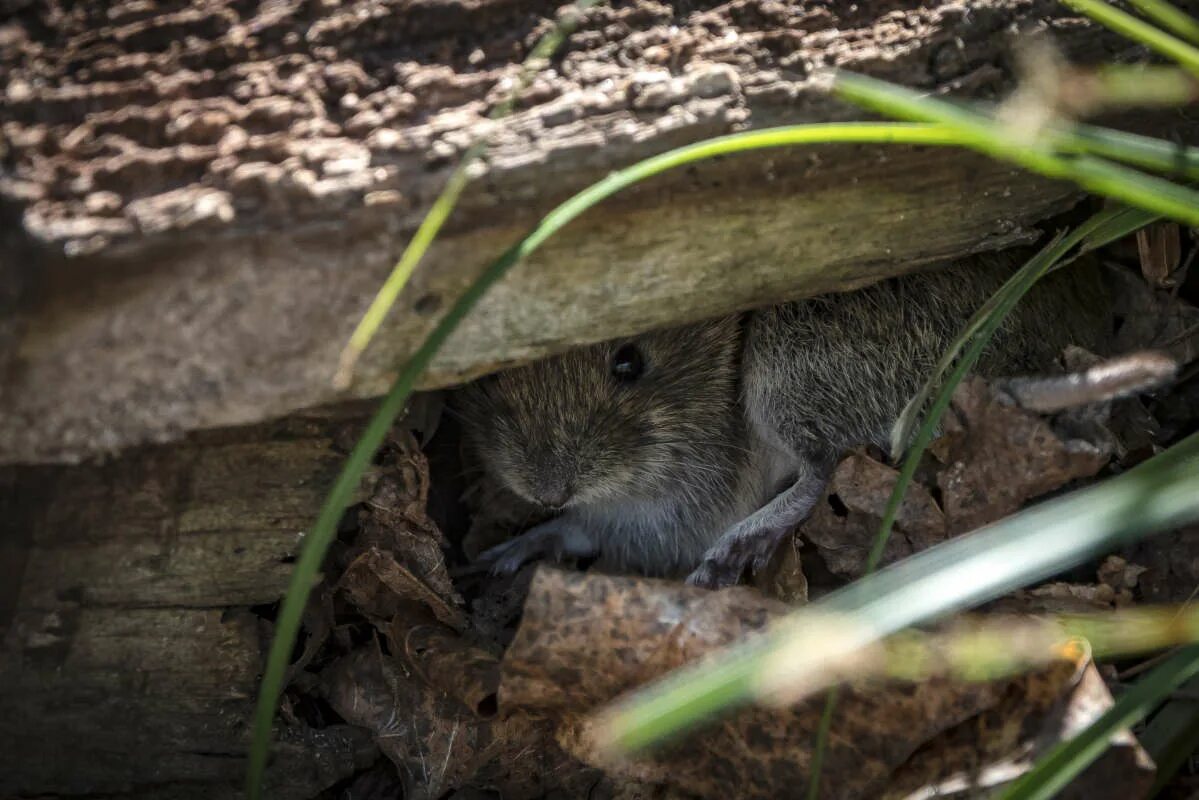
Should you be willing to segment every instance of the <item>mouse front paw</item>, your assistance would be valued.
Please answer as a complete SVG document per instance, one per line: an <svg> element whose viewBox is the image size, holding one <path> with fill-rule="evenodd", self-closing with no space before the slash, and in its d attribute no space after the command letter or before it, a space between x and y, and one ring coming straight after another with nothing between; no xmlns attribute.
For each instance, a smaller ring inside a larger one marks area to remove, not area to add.
<svg viewBox="0 0 1199 800"><path fill-rule="evenodd" d="M786 531L771 529L761 530L751 529L732 532L721 539L705 553L701 563L687 578L687 584L710 589L718 589L737 585L747 571L758 572L766 566Z"/></svg>
<svg viewBox="0 0 1199 800"><path fill-rule="evenodd" d="M557 520L549 520L510 540L487 550L478 558L481 564L489 567L492 574L507 575L515 573L526 563L537 560L559 561L567 557L586 557L595 554L591 540L577 526Z"/></svg>

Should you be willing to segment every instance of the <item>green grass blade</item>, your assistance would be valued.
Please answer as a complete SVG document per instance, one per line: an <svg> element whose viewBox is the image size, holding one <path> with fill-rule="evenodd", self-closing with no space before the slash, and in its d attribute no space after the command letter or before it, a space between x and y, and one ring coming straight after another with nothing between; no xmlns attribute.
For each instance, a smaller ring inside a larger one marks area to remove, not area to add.
<svg viewBox="0 0 1199 800"><path fill-rule="evenodd" d="M1046 141L1061 155L1088 154L1191 180L1199 180L1199 147L1187 146L1180 143L1099 126L1076 123L1067 127L1059 125L1046 131ZM983 121L992 120L997 107L992 104L961 104L939 101L955 107L974 111Z"/></svg>
<svg viewBox="0 0 1199 800"><path fill-rule="evenodd" d="M877 123L850 123L797 126L730 135L670 151L627 168L580 192L550 212L532 232L498 258L456 302L402 370L345 463L310 532L306 535L278 616L255 711L247 779L247 794L250 800L260 799L269 750L273 718L305 607L342 514L373 455L410 396L419 377L452 332L482 297L513 265L531 253L557 231L592 206L623 189L666 170L716 156L764 148L827 142L897 143L942 145L957 143L953 132L936 125Z"/></svg>
<svg viewBox="0 0 1199 800"><path fill-rule="evenodd" d="M832 724L839 699L839 687L834 687L827 692L825 703L817 730L810 767L811 771L807 796L807 800L819 800L819 796L824 758L831 735Z"/></svg>
<svg viewBox="0 0 1199 800"><path fill-rule="evenodd" d="M1194 102L1199 86L1199 77L1187 70L1173 66L1133 65L1104 65L1086 73L1080 73L1066 100L1068 104L1072 101L1080 102L1081 106L1075 106L1079 115L1091 116L1099 112L1135 108L1142 109L1180 107Z"/></svg>
<svg viewBox="0 0 1199 800"><path fill-rule="evenodd" d="M1199 45L1199 21L1164 0L1129 0L1129 4L1162 27L1187 40L1192 44Z"/></svg>
<svg viewBox="0 0 1199 800"><path fill-rule="evenodd" d="M342 389L350 387L354 367L390 312L402 290L450 215L468 182L468 167L485 151L485 144L475 144L468 149L404 250L400 258L367 309L340 355L334 385Z"/></svg>
<svg viewBox="0 0 1199 800"><path fill-rule="evenodd" d="M1194 180L1199 180L1199 148L1183 146L1164 140L1102 127L1076 124L1068 134L1061 134L1054 141L1062 150L1069 152L1087 153Z"/></svg>
<svg viewBox="0 0 1199 800"><path fill-rule="evenodd" d="M1190 645L1148 674L1118 700L1109 710L1077 736L1058 745L1026 774L1011 784L1000 796L1002 800L1051 800L1109 747L1111 736L1145 716L1179 685L1199 673L1199 645Z"/></svg>
<svg viewBox="0 0 1199 800"><path fill-rule="evenodd" d="M902 466L866 563L865 575L872 574L880 563L904 497L913 479L922 454L930 442L944 412L948 407L953 391L968 371L972 369L991 335L1030 285L1053 266L1062 237L1058 236L1030 260L997 291L971 319L964 330L942 356L934 372L896 424L892 447L896 457L910 439L910 430L944 373L956 364L956 369L943 386L918 433ZM814 747L813 769L808 794L809 800L817 800L823 757L831 731L831 719L837 699L834 689L829 693ZM958 358L960 351L973 339L975 344L962 358Z"/></svg>
<svg viewBox="0 0 1199 800"><path fill-rule="evenodd" d="M971 318L964 329L941 357L932 374L897 422L893 433L892 446L895 459L910 439L911 430L932 393L940 386L940 390L926 416L902 465L867 560L865 574L872 574L881 560L901 506L924 452L933 436L958 384L975 364L994 332L1032 285L1057 266L1075 244L1095 246L1130 233L1129 224L1139 227L1147 223L1148 212L1132 209L1116 209L1100 213L1079 227L1068 237L1057 237L1024 265ZM815 800L818 796L824 752L827 748L837 696L835 689L829 692L815 742L808 798ZM954 372L941 385L942 378L952 367ZM969 345L961 359L958 355Z"/></svg>
<svg viewBox="0 0 1199 800"><path fill-rule="evenodd" d="M390 312L404 287L452 212L469 180L469 168L486 151L487 143L485 138L469 147L456 166L442 191L438 196L360 321L340 355L334 385L340 388L348 388L357 362ZM550 32L537 43L525 59L514 87L489 115L492 120L502 119L510 114L520 93L526 88L548 58L553 54L578 23L577 12L598 4L599 0L576 0L573 8L567 11Z"/></svg>
<svg viewBox="0 0 1199 800"><path fill-rule="evenodd" d="M1152 719L1143 733L1138 737L1141 744L1152 758L1157 768L1157 775L1149 796L1157 794L1199 747L1199 678L1192 678L1181 688L1191 696L1176 698L1168 701Z"/></svg>
<svg viewBox="0 0 1199 800"><path fill-rule="evenodd" d="M1186 42L1171 35L1148 23L1101 0L1062 0L1066 5L1114 31L1128 38L1138 42L1176 62L1190 71L1199 74L1199 51Z"/></svg>
<svg viewBox="0 0 1199 800"><path fill-rule="evenodd" d="M1050 178L1069 180L1092 192L1193 225L1199 224L1199 192L1090 155L1064 156L1043 144L1018 142L1006 127L988 117L956 104L925 97L916 92L878 80L843 73L837 76L834 87L838 94L851 102L899 119L940 123L957 131L966 146L993 157L1014 163Z"/></svg>
<svg viewBox="0 0 1199 800"><path fill-rule="evenodd" d="M765 148L805 144L848 142L935 145L967 145L960 130L942 125L883 123L835 123L795 126L734 134L674 150L631 166L586 189L551 211L530 234L490 265L476 284L463 294L405 366L345 466L305 542L280 612L276 635L270 651L256 711L247 790L251 798L261 797L261 781L265 771L273 714L282 690L289 655L297 635L302 612L341 514L371 456L405 404L418 378L461 319L472 309L486 290L517 262L539 247L545 240L591 206L625 188L667 170L712 157Z"/></svg>
<svg viewBox="0 0 1199 800"><path fill-rule="evenodd" d="M972 341L979 341L979 350L990 337L981 338L985 329L993 330L1007 313L1001 310L1012 307L1036 280L1056 267L1077 244L1083 253L1125 236L1157 219L1157 215L1138 209L1117 209L1102 211L1083 223L1067 238L1052 242L1009 279L970 319L956 338L946 349L918 393L907 405L894 426L891 438L891 456L897 461L912 440L917 421L936 390L951 394L957 382L944 383L946 376ZM939 420L939 414L929 414L934 427ZM1035 275L1032 282L1025 280L1031 275Z"/></svg>
<svg viewBox="0 0 1199 800"><path fill-rule="evenodd" d="M884 569L797 611L768 635L735 648L700 665L682 668L606 709L598 729L600 742L619 755L641 749L739 704L767 697L780 686L770 659L784 652L789 655L787 679L822 666L822 649L808 640L809 653L795 660L796 644L831 616L838 619L844 647L863 646L902 629L999 597L1021 586L1041 580L1121 544L1199 518L1199 434L1195 434L1120 476L1054 500L1047 501L966 536L958 537Z"/></svg>

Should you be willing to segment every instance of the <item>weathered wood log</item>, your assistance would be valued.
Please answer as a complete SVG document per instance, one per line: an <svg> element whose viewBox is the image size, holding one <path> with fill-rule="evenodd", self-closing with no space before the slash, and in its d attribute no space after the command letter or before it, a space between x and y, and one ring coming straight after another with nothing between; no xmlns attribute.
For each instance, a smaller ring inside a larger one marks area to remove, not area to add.
<svg viewBox="0 0 1199 800"><path fill-rule="evenodd" d="M175 445L141 448L103 466L21 466L0 472L0 797L66 795L132 798L242 798L250 717L271 632L251 608L278 600L286 585L301 533L311 522L361 417L301 417L255 428L208 433ZM379 755L368 733L344 724L318 728L294 721L283 728L269 772L270 797L307 799L373 762Z"/></svg>
<svg viewBox="0 0 1199 800"><path fill-rule="evenodd" d="M0 29L0 222L0 462L70 460L203 428L257 421L340 398L330 384L339 349L467 144L490 133L492 146L445 234L407 290L359 371L350 395L374 396L472 277L556 202L615 168L679 144L734 130L855 116L821 91L818 70L836 65L930 90L993 98L1011 86L1009 30L1047 28L1072 56L1091 61L1117 56L1127 46L1047 0L912 3L908 10L881 10L868 3L632 3L591 9L510 117L496 125L487 120L532 45L549 27L555 4L505 0L282 3L161 8L131 1L102 4L13 3ZM823 147L727 158L657 178L584 216L499 286L438 359L426 383L440 385L577 344L870 281L926 263L1029 238L1031 225L1073 202L1078 192L963 152L917 148Z"/></svg>

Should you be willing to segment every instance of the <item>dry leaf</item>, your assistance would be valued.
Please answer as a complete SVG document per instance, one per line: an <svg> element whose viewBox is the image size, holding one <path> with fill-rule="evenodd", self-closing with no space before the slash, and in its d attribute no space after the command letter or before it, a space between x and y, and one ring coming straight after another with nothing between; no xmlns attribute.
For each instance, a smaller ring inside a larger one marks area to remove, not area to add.
<svg viewBox="0 0 1199 800"><path fill-rule="evenodd" d="M1114 287L1115 313L1119 326L1114 334L1110 349L1117 354L1146 349L1159 349L1171 355L1182 365L1199 358L1199 309L1165 291L1155 291L1143 280L1123 268L1110 270Z"/></svg>
<svg viewBox="0 0 1199 800"><path fill-rule="evenodd" d="M808 581L803 569L799 543L795 537L788 537L784 543L778 547L766 567L754 576L754 586L767 596L780 600L791 605L801 605L808 602Z"/></svg>
<svg viewBox="0 0 1199 800"><path fill-rule="evenodd" d="M952 406L943 423L944 435L932 450L944 466L936 477L948 529L955 534L973 530L1002 518L1020 509L1026 501L1054 490L1075 479L1094 475L1110 460L1110 450L1085 439L1063 439L1045 418L1008 404L979 377L967 378L955 391Z"/></svg>
<svg viewBox="0 0 1199 800"><path fill-rule="evenodd" d="M598 772L566 756L553 742L550 724L519 712L484 720L413 676L374 649L365 648L340 660L323 674L328 703L348 722L371 730L382 753L398 767L405 786L403 797L418 800L438 799L454 789L468 785L494 787L506 798L540 798L557 789L572 797L583 796L600 778Z"/></svg>
<svg viewBox="0 0 1199 800"><path fill-rule="evenodd" d="M1155 288L1169 288L1175 285L1174 274L1181 262L1181 229L1178 223L1170 222L1157 222L1138 230L1136 234L1136 239L1142 275Z"/></svg>
<svg viewBox="0 0 1199 800"><path fill-rule="evenodd" d="M1093 663L1088 661L1080 668L1067 662L1057 662L1039 675L1011 682L999 702L970 720L951 729L928 743L891 776L884 800L925 800L936 797L974 798L984 794L986 789L1016 778L1057 742L1078 734L1112 705L1113 699ZM1121 800L1143 796L1155 777L1152 763L1127 730L1114 735L1111 747L1059 796L1091 800Z"/></svg>
<svg viewBox="0 0 1199 800"><path fill-rule="evenodd" d="M801 536L815 545L829 570L844 577L853 578L862 575L898 474L897 470L876 461L863 453L852 453L838 465L825 492L825 496L798 530ZM922 486L913 483L900 507L894 531L884 552L883 562L888 564L945 540L946 536L945 518L930 494Z"/></svg>
<svg viewBox="0 0 1199 800"><path fill-rule="evenodd" d="M347 567L338 584L338 588L346 592L351 602L367 617L377 622L385 623L399 614L405 605L415 603L427 607L442 622L458 630L464 630L467 623L465 614L459 606L461 600L453 590L446 594L441 594L401 564L390 554L371 547L361 554Z"/></svg>
<svg viewBox="0 0 1199 800"><path fill-rule="evenodd" d="M414 675L430 687L461 703L465 707L483 718L495 714L496 695L499 683L499 659L484 650L468 643L460 634L432 620L413 619L414 615L396 615L386 630L393 654L397 654L411 669Z"/></svg>
<svg viewBox="0 0 1199 800"><path fill-rule="evenodd" d="M541 567L534 578L522 626L502 662L501 708L532 708L554 716L559 722L558 737L565 749L590 763L599 763L619 776L672 786L701 797L785 797L806 784L813 738L823 709L823 698L814 698L785 710L745 709L647 757L632 762L606 763L591 746L585 716L596 706L671 669L759 631L788 608L745 588L708 592L665 581L570 573ZM842 691L834 734L825 762L825 798L877 797L888 777L921 744L998 701L1004 686L990 683L956 684L940 679L895 688L851 685Z"/></svg>
<svg viewBox="0 0 1199 800"><path fill-rule="evenodd" d="M1005 397L980 378L968 378L958 387L943 425L945 434L929 447L933 457L924 472L934 472L937 497L918 481L913 481L902 503L881 563L890 563L938 544L949 536L982 527L1020 509L1026 501L1061 487L1071 480L1096 474L1110 458L1110 446L1104 430L1096 424L1061 424L1066 415L1050 420L1010 404ZM862 576L899 472L858 451L840 461L821 500L797 533L816 546L829 571L848 579Z"/></svg>
<svg viewBox="0 0 1199 800"><path fill-rule="evenodd" d="M367 513L363 516L362 529L354 542L358 549L365 550L373 546L392 555L405 569L440 597L459 602L446 567L444 549L448 545L439 529L427 514L429 483L428 462L410 431L393 430L389 439L387 471L380 478L373 495L366 503Z"/></svg>
<svg viewBox="0 0 1199 800"><path fill-rule="evenodd" d="M462 599L455 590L446 567L444 549L448 544L426 511L429 487L428 463L410 430L396 429L390 434L384 467L361 520L362 526L348 555L351 560L337 584L362 613L381 627L385 626L407 606L414 604L428 608L442 622L458 630L465 630L467 622Z"/></svg>

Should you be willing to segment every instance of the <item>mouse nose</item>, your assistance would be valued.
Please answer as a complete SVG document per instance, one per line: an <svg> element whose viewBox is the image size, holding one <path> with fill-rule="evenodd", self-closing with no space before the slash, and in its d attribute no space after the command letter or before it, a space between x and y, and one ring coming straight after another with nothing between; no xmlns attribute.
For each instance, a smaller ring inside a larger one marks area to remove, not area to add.
<svg viewBox="0 0 1199 800"><path fill-rule="evenodd" d="M567 480L560 476L555 477L542 481L535 493L535 499L541 505L553 510L558 510L564 507L574 494L573 486Z"/></svg>

